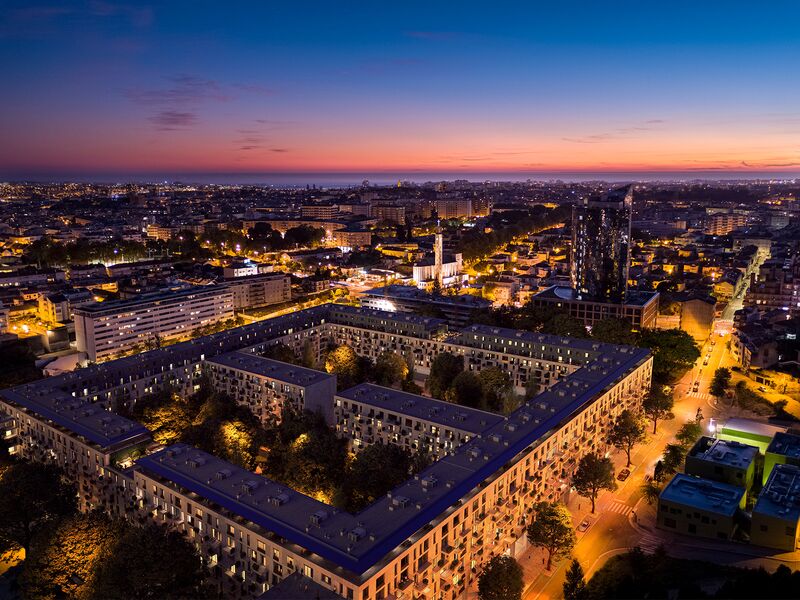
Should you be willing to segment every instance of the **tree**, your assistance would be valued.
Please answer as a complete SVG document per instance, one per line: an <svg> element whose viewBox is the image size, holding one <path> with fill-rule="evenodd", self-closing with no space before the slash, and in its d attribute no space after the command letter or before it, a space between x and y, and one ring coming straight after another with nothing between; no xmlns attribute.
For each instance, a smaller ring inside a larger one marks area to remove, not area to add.
<svg viewBox="0 0 800 600"><path fill-rule="evenodd" d="M680 445L686 450L690 449L702 434L702 427L698 421L688 421L680 428L676 434L676 438Z"/></svg>
<svg viewBox="0 0 800 600"><path fill-rule="evenodd" d="M636 414L631 411L626 409L620 413L610 431L608 440L614 447L625 451L627 459L627 467L631 467L631 451L636 444L643 442L646 438L645 428L641 421Z"/></svg>
<svg viewBox="0 0 800 600"><path fill-rule="evenodd" d="M478 579L479 600L520 600L524 587L522 568L513 557L501 555L492 558L485 566Z"/></svg>
<svg viewBox="0 0 800 600"><path fill-rule="evenodd" d="M602 489L612 491L616 489L613 464L609 458L601 457L593 452L582 456L571 482L580 496L584 496L591 501L591 511L594 515L596 504L596 499Z"/></svg>
<svg viewBox="0 0 800 600"><path fill-rule="evenodd" d="M684 331L676 329L668 330L643 330L639 336L639 345L650 349L653 355L653 377L654 383L667 384L680 378L686 371L692 367L700 356L700 350L690 335Z"/></svg>
<svg viewBox="0 0 800 600"><path fill-rule="evenodd" d="M664 392L662 386L655 386L644 400L642 404L643 413L653 421L653 434L657 433L657 425L660 420L675 418L672 414L672 410L674 406L674 398L673 394Z"/></svg>
<svg viewBox="0 0 800 600"><path fill-rule="evenodd" d="M108 558L128 525L122 520L112 520L99 510L86 514L79 514L65 518L37 535L30 553L23 564L23 569L19 582L25 598L49 599L58 597L77 598L87 598L93 589L95 573L100 563Z"/></svg>
<svg viewBox="0 0 800 600"><path fill-rule="evenodd" d="M358 512L395 487L407 480L412 471L413 457L410 452L394 444L384 444L379 442L370 445L360 450L351 466L344 485L347 511Z"/></svg>
<svg viewBox="0 0 800 600"><path fill-rule="evenodd" d="M504 412L508 406L513 386L510 374L499 367L490 367L480 371L479 377L483 392L484 401L488 409L498 412Z"/></svg>
<svg viewBox="0 0 800 600"><path fill-rule="evenodd" d="M75 512L77 491L73 485L66 482L61 471L55 466L32 462L21 462L13 465L4 471L0 480L0 548L21 547L28 554L33 539L37 532L50 527L61 518Z"/></svg>
<svg viewBox="0 0 800 600"><path fill-rule="evenodd" d="M464 370L464 366L463 357L454 355L448 352L442 352L435 357L431 364L430 371L427 381L427 386L432 396L439 399L443 399L446 392L450 387L456 376Z"/></svg>
<svg viewBox="0 0 800 600"><path fill-rule="evenodd" d="M634 345L637 341L636 336L632 330L631 323L625 319L607 318L597 322L592 326L591 333L592 338L601 342L626 345Z"/></svg>
<svg viewBox="0 0 800 600"><path fill-rule="evenodd" d="M317 354L313 342L308 338L304 343L302 348L302 352L301 363L303 367L310 368L315 368L317 363Z"/></svg>
<svg viewBox="0 0 800 600"><path fill-rule="evenodd" d="M467 371L462 371L453 380L451 385L445 393L445 400L452 403L473 408L480 408L483 404L483 389L479 378L474 373Z"/></svg>
<svg viewBox="0 0 800 600"><path fill-rule="evenodd" d="M363 377L362 368L362 364L356 352L349 346L342 345L329 352L325 360L325 370L329 373L333 374L337 376L337 386L340 390L351 387L362 381Z"/></svg>
<svg viewBox="0 0 800 600"><path fill-rule="evenodd" d="M119 539L114 551L101 564L97 570L92 599L142 599L187 597L192 598L202 596L203 585L206 575L201 559L194 547L179 533L154 524L143 527L129 527Z"/></svg>
<svg viewBox="0 0 800 600"><path fill-rule="evenodd" d="M649 481L644 482L641 487L642 495L647 501L648 505L652 505L659 497L661 492L661 488L656 481L655 477Z"/></svg>
<svg viewBox="0 0 800 600"><path fill-rule="evenodd" d="M375 361L375 365L372 371L372 378L377 384L387 386L392 386L404 380L409 372L409 368L404 358L399 354L387 350L380 354Z"/></svg>
<svg viewBox="0 0 800 600"><path fill-rule="evenodd" d="M686 451L680 444L667 444L664 450L663 457L661 462L663 466L663 474L664 478L675 473L682 464L685 457Z"/></svg>
<svg viewBox="0 0 800 600"><path fill-rule="evenodd" d="M554 335L560 335L569 337L580 338L588 337L586 328L582 321L564 313L557 313L545 323L542 328L543 333Z"/></svg>
<svg viewBox="0 0 800 600"><path fill-rule="evenodd" d="M266 347L262 353L263 356L270 359L297 365L299 362L297 355L291 347L284 343L280 342Z"/></svg>
<svg viewBox="0 0 800 600"><path fill-rule="evenodd" d="M584 600L586 597L586 585L584 573L582 567L577 559L573 559L566 573L566 577L563 586L563 592L564 600Z"/></svg>
<svg viewBox="0 0 800 600"><path fill-rule="evenodd" d="M710 393L717 398L722 398L726 393L730 385L731 379L731 373L729 369L725 368L717 368L715 371L710 388Z"/></svg>
<svg viewBox="0 0 800 600"><path fill-rule="evenodd" d="M553 558L557 560L569 554L576 543L576 536L572 524L571 516L567 508L562 504L554 502L538 502L533 507L533 520L526 530L528 540L531 545L543 548L547 553L546 569L550 570Z"/></svg>

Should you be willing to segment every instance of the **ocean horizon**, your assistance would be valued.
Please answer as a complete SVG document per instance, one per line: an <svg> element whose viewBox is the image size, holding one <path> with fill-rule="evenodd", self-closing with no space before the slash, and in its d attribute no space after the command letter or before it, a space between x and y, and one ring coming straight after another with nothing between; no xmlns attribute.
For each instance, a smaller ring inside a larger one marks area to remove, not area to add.
<svg viewBox="0 0 800 600"><path fill-rule="evenodd" d="M252 172L245 173L183 172L175 170L156 173L20 173L13 176L6 174L0 175L0 182L11 183L84 183L107 184L138 183L142 184L175 183L210 185L258 185L280 187L296 187L315 186L325 188L344 188L360 186L366 180L371 185L379 186L394 185L399 182L424 183L463 180L474 182L559 182L569 183L592 182L624 183L635 182L662 182L669 183L715 181L773 181L800 180L800 171L775 172L769 171L692 170L688 171L526 171L491 172L471 171L441 172L414 170L363 172Z"/></svg>

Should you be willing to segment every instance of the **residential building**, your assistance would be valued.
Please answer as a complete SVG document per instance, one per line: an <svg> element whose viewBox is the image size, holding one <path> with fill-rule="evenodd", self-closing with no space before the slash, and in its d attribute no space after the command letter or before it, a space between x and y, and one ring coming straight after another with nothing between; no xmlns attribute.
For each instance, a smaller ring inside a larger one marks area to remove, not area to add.
<svg viewBox="0 0 800 600"><path fill-rule="evenodd" d="M705 225L705 232L710 235L722 236L728 234L734 230L745 226L748 220L747 215L731 211L727 212L717 212L707 215Z"/></svg>
<svg viewBox="0 0 800 600"><path fill-rule="evenodd" d="M331 398L336 390L336 377L323 372L266 358L252 353L238 351L220 355L207 361L208 371L215 387L246 407L267 426L280 421L287 405L299 412L306 410L322 414L330 425L334 422Z"/></svg>
<svg viewBox="0 0 800 600"><path fill-rule="evenodd" d="M189 336L194 330L234 318L233 291L213 287L192 287L175 290L142 294L131 299L88 304L73 310L78 351L86 353L89 361L96 362L140 348L157 347L161 341Z"/></svg>
<svg viewBox="0 0 800 600"><path fill-rule="evenodd" d="M491 302L480 297L469 295L435 295L413 287L398 285L389 285L365 291L361 296L361 305L367 308L381 310L408 312L415 312L419 310L433 310L439 313L451 326L460 327L469 323L474 311L491 306Z"/></svg>
<svg viewBox="0 0 800 600"><path fill-rule="evenodd" d="M74 308L96 302L95 297L92 292L85 290L66 290L66 291L40 295L38 301L38 315L40 319L46 323L65 323L73 320L73 312Z"/></svg>
<svg viewBox="0 0 800 600"><path fill-rule="evenodd" d="M633 186L625 186L598 196L592 196L572 208L572 246L571 279L576 299L622 304L627 301L628 279L630 260L630 239Z"/></svg>
<svg viewBox="0 0 800 600"><path fill-rule="evenodd" d="M232 293L234 311L240 312L255 308L291 301L291 277L282 273L272 274L271 273L237 277L236 279L219 284L213 287Z"/></svg>
<svg viewBox="0 0 800 600"><path fill-rule="evenodd" d="M406 207L398 205L373 205L371 208L371 216L380 221L385 221L397 224L405 224L406 218Z"/></svg>
<svg viewBox="0 0 800 600"><path fill-rule="evenodd" d="M472 199L468 198L439 198L434 201L434 205L438 219L445 220L450 219L469 218L473 216L473 210Z"/></svg>
<svg viewBox="0 0 800 600"><path fill-rule="evenodd" d="M437 459L453 452L461 445L488 428L501 422L503 418L499 415L385 387L365 383L336 394L334 405L338 433L349 440L354 451L374 443L393 443L414 452L421 452Z"/></svg>

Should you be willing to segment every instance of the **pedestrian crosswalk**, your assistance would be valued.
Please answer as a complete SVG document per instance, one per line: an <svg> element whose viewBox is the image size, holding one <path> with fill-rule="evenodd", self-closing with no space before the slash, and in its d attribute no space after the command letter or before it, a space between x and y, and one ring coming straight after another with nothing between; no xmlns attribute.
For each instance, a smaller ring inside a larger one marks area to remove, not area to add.
<svg viewBox="0 0 800 600"><path fill-rule="evenodd" d="M640 533L636 541L636 545L646 552L649 553L653 553L660 546L664 545L664 540L650 533Z"/></svg>
<svg viewBox="0 0 800 600"><path fill-rule="evenodd" d="M632 508L628 505L618 501L614 501L606 507L607 511L616 513L622 515L627 515L631 512Z"/></svg>

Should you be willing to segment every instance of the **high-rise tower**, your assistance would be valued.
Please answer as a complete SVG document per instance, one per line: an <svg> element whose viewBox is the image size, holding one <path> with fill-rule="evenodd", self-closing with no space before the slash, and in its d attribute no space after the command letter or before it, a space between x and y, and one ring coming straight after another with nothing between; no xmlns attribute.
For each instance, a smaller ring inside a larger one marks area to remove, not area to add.
<svg viewBox="0 0 800 600"><path fill-rule="evenodd" d="M434 277L440 287L443 285L443 275L442 271L443 259L443 236L440 229L438 227L435 235L434 254Z"/></svg>
<svg viewBox="0 0 800 600"><path fill-rule="evenodd" d="M587 199L572 209L572 257L571 272L572 284L577 299L617 303L625 303L627 296L627 287L630 258L632 184Z"/></svg>

